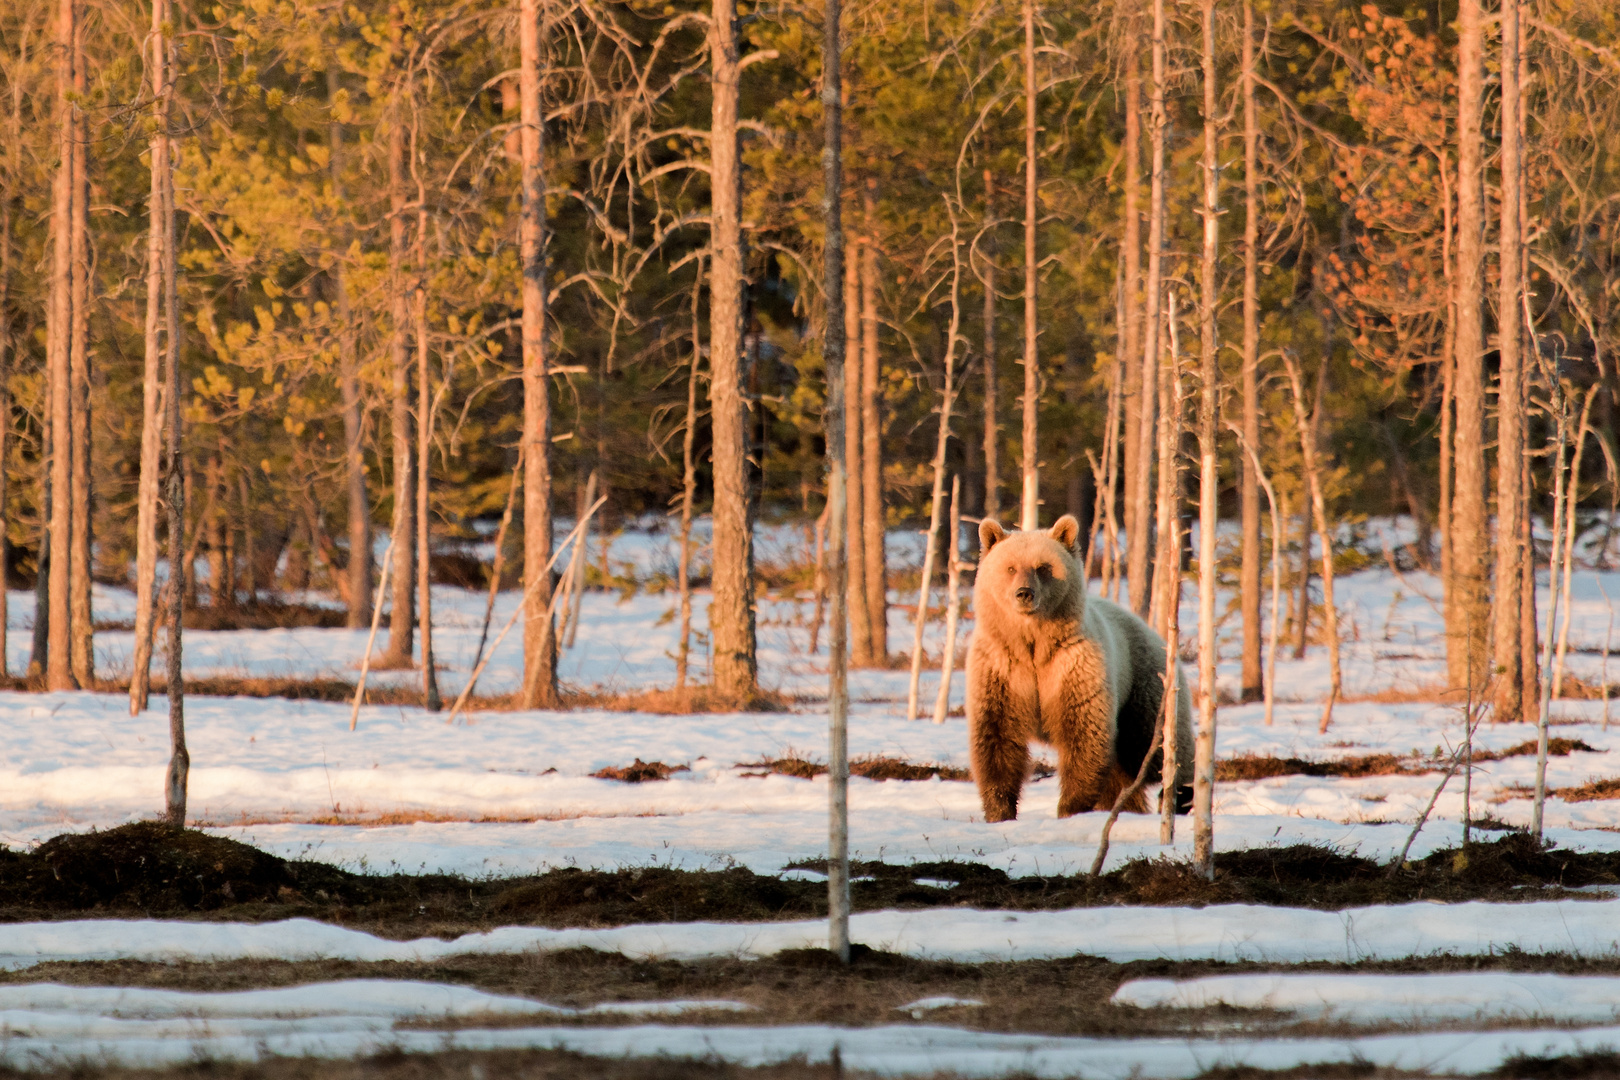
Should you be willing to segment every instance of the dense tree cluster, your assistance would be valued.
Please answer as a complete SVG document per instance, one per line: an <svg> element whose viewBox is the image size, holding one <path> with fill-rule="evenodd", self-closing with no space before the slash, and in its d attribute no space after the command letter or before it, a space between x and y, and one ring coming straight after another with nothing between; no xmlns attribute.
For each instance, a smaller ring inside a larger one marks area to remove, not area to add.
<svg viewBox="0 0 1620 1080"><path fill-rule="evenodd" d="M848 592L854 662L887 663L882 528L932 518L959 475L965 516L1020 514L1027 528L1073 510L1089 526L1088 567L1164 626L1196 511L1240 519L1245 696L1260 693L1260 587L1273 527L1259 492L1274 496L1290 639L1333 633L1331 549L1320 564L1329 606L1311 598L1312 539L1376 513L1411 514L1418 535L1397 558L1444 574L1454 685L1497 683L1500 708L1534 714L1538 635L1526 591L1529 517L1550 514L1555 488L1591 511L1614 505L1620 15L1603 0L1388 0L1324 4L1285 0L1118 0L1097 6L992 0L856 0L843 11L842 295L828 305L820 6L618 0L278 3L273 0L19 0L0 11L0 387L0 487L9 578L43 597L33 656L53 686L93 681L89 580L140 581L139 649L174 601L152 590L161 542L182 556L185 602L233 609L275 589L329 588L364 627L378 592L371 537L392 534L389 646L380 663L410 664L431 564L417 528L445 543L507 513L505 564L520 577L600 495L597 524L715 512L713 556L689 561L716 588L715 679L730 693L753 685L750 520L824 511L829 309L846 340ZM551 575L528 595L531 664L550 668ZM554 674L539 674L525 696L550 701Z"/></svg>

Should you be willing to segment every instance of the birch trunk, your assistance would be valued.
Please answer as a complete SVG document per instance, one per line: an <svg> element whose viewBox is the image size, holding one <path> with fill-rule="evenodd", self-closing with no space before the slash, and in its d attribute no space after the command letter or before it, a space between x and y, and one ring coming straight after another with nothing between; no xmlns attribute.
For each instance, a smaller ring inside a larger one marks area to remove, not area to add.
<svg viewBox="0 0 1620 1080"><path fill-rule="evenodd" d="M1149 559L1152 543L1148 528L1158 391L1159 344L1165 216L1166 69L1164 0L1154 0L1154 21L1152 43L1151 153L1148 258L1141 365L1141 400L1134 490L1131 494L1129 513L1138 528L1127 536L1129 551L1128 577L1130 608L1142 616L1149 613L1150 601Z"/></svg>
<svg viewBox="0 0 1620 1080"><path fill-rule="evenodd" d="M1025 110L1024 281L1023 353L1024 379L1022 406L1022 483L1021 528L1027 532L1038 528L1039 492L1038 399L1039 395L1037 301L1037 132L1034 0L1023 0L1023 63Z"/></svg>
<svg viewBox="0 0 1620 1080"><path fill-rule="evenodd" d="M185 738L182 622L187 596L184 573L176 575L175 566L188 566L189 560L184 553L185 491L181 426L176 244L176 228L171 171L167 182L165 209L169 231L163 242L167 349L164 404L167 414L167 457L165 478L170 579L166 658L166 692L169 708L171 755L165 783L167 821L181 827L185 822L190 760ZM171 68L175 57L172 46L169 56Z"/></svg>
<svg viewBox="0 0 1620 1080"><path fill-rule="evenodd" d="M586 578L586 554L585 533L574 548L574 557L570 570L571 608L567 617L567 630L563 638L565 647L572 648L576 639ZM587 479L584 498L578 511L581 516L596 500L598 484L598 471L593 469ZM607 545L606 534L599 530L602 544Z"/></svg>
<svg viewBox="0 0 1620 1080"><path fill-rule="evenodd" d="M395 98L387 124L390 213L388 287L391 298L391 421L394 499L392 533L395 539L391 583L392 609L390 616L388 649L379 666L406 668L412 666L413 655L416 536L414 485L415 464L411 447L409 325L411 316L405 264L407 258L405 173L406 155L403 86L395 89Z"/></svg>
<svg viewBox="0 0 1620 1080"><path fill-rule="evenodd" d="M541 64L541 0L519 0L520 54L521 173L520 256L522 267L522 356L524 399L522 450L526 474L524 486L524 707L554 706L557 702L556 653L550 571L553 541L549 362L545 326L548 299L545 261L546 225L543 123L540 94Z"/></svg>
<svg viewBox="0 0 1620 1080"><path fill-rule="evenodd" d="M1243 436L1249 446L1259 446L1259 397L1258 374L1259 334L1258 284L1259 242L1258 110L1256 101L1255 36L1253 0L1243 0L1242 86L1244 127L1245 227L1244 244L1242 375ZM1240 688L1240 701L1250 702L1264 696L1261 663L1261 528L1257 463L1246 456L1242 460L1240 603L1243 628Z"/></svg>
<svg viewBox="0 0 1620 1080"><path fill-rule="evenodd" d="M84 111L73 109L75 150L72 173L72 262L70 342L71 415L71 509L69 603L71 633L71 662L74 678L81 687L90 688L94 682L93 625L91 606L92 547L91 526L91 447L88 338L90 279L90 252L88 228L88 131ZM73 41L74 90L79 100L88 100L82 20L76 20Z"/></svg>
<svg viewBox="0 0 1620 1080"><path fill-rule="evenodd" d="M710 389L714 491L713 526L713 582L710 615L714 688L725 698L748 702L758 694L753 585L753 548L747 495L745 414L740 379L744 289L740 199L741 193L738 128L740 62L735 0L714 0L709 28L713 91L711 138L711 372Z"/></svg>
<svg viewBox="0 0 1620 1080"><path fill-rule="evenodd" d="M827 500L831 606L829 646L829 857L828 861L829 949L846 965L850 957L849 923L850 905L848 839L847 648L845 607L847 583L844 514L847 499L845 447L847 403L845 370L844 237L841 216L842 189L841 28L839 0L826 0L822 46L824 135L822 208L825 227L823 294L826 298L823 350L827 379L826 446L828 461ZM729 0L716 0L716 19Z"/></svg>
<svg viewBox="0 0 1620 1080"><path fill-rule="evenodd" d="M1558 373L1554 370L1551 374L1551 390L1557 412L1553 454L1551 458L1554 480L1553 514L1549 560L1549 599L1543 643L1541 666L1544 671L1551 667L1555 627L1559 608L1558 581L1562 562L1569 554L1563 547L1564 515L1568 512L1564 463L1568 440L1568 407L1563 387L1557 384ZM1538 717L1538 746L1531 831L1538 840L1542 837L1546 788L1546 764L1548 753L1548 727L1553 680L1544 677L1541 681Z"/></svg>
<svg viewBox="0 0 1620 1080"><path fill-rule="evenodd" d="M1194 864L1210 881L1214 878L1212 808L1216 727L1216 536L1218 521L1217 431L1219 375L1217 329L1218 285L1216 274L1219 237L1219 175L1217 157L1217 94L1215 60L1215 0L1202 0L1203 171L1203 231L1200 310L1201 386L1199 409L1200 495L1199 534L1199 660L1198 727L1195 744L1194 791Z"/></svg>
<svg viewBox="0 0 1620 1080"><path fill-rule="evenodd" d="M937 724L943 724L948 716L950 692L955 663L960 603L960 495L961 479L959 475L953 477L950 500L948 544L946 620L946 633L941 666L941 677L934 706L933 721Z"/></svg>
<svg viewBox="0 0 1620 1080"><path fill-rule="evenodd" d="M1590 413L1600 387L1594 386L1588 391L1577 428L1566 496L1564 551L1562 582L1549 581L1549 589L1560 589L1563 610L1559 626L1555 661L1552 673L1552 697L1561 698L1571 614L1572 573L1574 565L1573 546L1577 537L1576 521L1579 499L1579 486L1584 449L1590 430Z"/></svg>
<svg viewBox="0 0 1620 1080"><path fill-rule="evenodd" d="M1334 592L1333 544L1326 517L1317 453L1315 424L1307 417L1304 404L1304 392L1297 361L1285 352L1284 358L1288 370L1296 422L1300 435L1303 461L1316 531L1322 548L1323 606L1324 622L1328 641L1330 664L1330 690L1319 724L1319 731L1325 733L1330 725L1333 709L1342 689L1339 640ZM1318 385L1318 407L1324 390Z"/></svg>
<svg viewBox="0 0 1620 1080"><path fill-rule="evenodd" d="M164 34L168 0L154 0L148 60L153 98L153 134L149 144L150 180L144 347L142 419L136 526L136 605L130 697L131 716L148 708L157 595L156 570L158 547L157 530L162 444L162 317L164 294L164 245L168 233L167 190L169 175L168 105L169 93Z"/></svg>
<svg viewBox="0 0 1620 1080"><path fill-rule="evenodd" d="M956 220L953 212L952 223L953 267L951 297L951 318L946 345L943 390L935 449L932 465L932 485L929 520L918 603L916 611L906 714L907 720L915 719L918 713L919 684L923 653L923 634L927 618L927 607L934 569L944 493L944 476L955 387L954 350L960 333L960 285L961 263Z"/></svg>
<svg viewBox="0 0 1620 1080"><path fill-rule="evenodd" d="M1482 308L1484 280L1484 221L1482 107L1484 88L1484 19L1479 0L1459 0L1458 91L1458 240L1454 455L1451 582L1446 595L1448 676L1453 687L1469 686L1477 694L1488 671L1489 618L1486 583L1486 524L1489 516L1485 497L1484 428L1485 395Z"/></svg>
<svg viewBox="0 0 1620 1080"><path fill-rule="evenodd" d="M863 190L863 212L867 231L863 240L861 275L862 330L861 365L862 495L863 499L862 530L864 541L864 572L871 661L878 666L888 666L887 615L886 513L883 478L881 367L878 345L877 274L878 267L876 181L868 177Z"/></svg>
<svg viewBox="0 0 1620 1080"><path fill-rule="evenodd" d="M53 188L51 289L48 330L48 396L51 419L50 461L51 465L50 548L48 598L49 638L46 662L46 686L52 690L77 689L71 662L70 600L72 483L70 362L72 309L72 274L73 162L76 155L74 110L69 98L73 87L73 47L78 10L76 0L57 0L57 124L58 165Z"/></svg>

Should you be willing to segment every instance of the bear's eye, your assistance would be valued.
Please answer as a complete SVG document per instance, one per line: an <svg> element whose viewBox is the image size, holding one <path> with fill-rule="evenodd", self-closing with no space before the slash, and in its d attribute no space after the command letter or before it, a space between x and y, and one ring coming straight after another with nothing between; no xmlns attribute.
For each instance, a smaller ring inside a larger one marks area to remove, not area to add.
<svg viewBox="0 0 1620 1080"><path fill-rule="evenodd" d="M1007 566L1006 569L1006 574L1009 576L1013 576L1017 574L1017 568L1013 566Z"/></svg>
<svg viewBox="0 0 1620 1080"><path fill-rule="evenodd" d="M1052 569L1050 565L1046 564L1041 564L1037 569L1037 575L1044 580L1052 577Z"/></svg>

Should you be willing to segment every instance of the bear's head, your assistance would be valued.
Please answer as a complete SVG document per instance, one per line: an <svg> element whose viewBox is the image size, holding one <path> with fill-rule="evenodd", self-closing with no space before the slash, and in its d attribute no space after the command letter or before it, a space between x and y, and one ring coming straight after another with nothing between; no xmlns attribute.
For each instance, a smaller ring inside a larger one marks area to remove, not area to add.
<svg viewBox="0 0 1620 1080"><path fill-rule="evenodd" d="M1085 585L1076 552L1079 533L1078 521L1071 515L1064 515L1049 529L1008 533L999 523L987 519L980 524L981 550L975 582L975 607L982 610L988 603L1011 614L1038 619L1079 616L1084 605Z"/></svg>

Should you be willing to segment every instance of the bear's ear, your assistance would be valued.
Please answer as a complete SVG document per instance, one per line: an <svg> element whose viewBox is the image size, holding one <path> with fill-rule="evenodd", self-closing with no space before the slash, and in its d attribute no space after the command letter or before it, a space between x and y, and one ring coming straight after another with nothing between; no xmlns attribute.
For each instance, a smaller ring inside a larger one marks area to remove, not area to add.
<svg viewBox="0 0 1620 1080"><path fill-rule="evenodd" d="M990 519L985 519L980 522L979 533L981 544L981 555L989 552L994 545L1006 537L1006 532L998 522Z"/></svg>
<svg viewBox="0 0 1620 1080"><path fill-rule="evenodd" d="M1049 531L1049 535L1063 547L1071 552L1075 551L1079 533L1079 527L1077 519L1072 514L1065 514L1056 521Z"/></svg>

